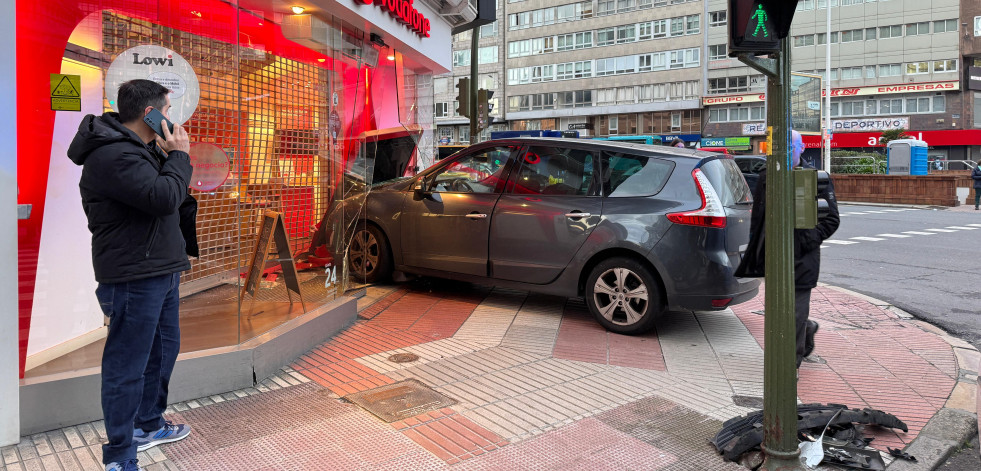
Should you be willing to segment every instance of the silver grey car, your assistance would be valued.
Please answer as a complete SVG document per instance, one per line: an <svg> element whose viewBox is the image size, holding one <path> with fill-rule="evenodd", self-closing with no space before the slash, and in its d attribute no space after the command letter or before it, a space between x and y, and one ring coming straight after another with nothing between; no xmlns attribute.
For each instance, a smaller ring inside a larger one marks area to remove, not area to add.
<svg viewBox="0 0 981 471"><path fill-rule="evenodd" d="M751 195L742 173L730 156L684 149L583 139L516 138L490 141L470 147L413 177L376 185L371 191L347 199L333 209L327 220L333 238L342 232L348 239L348 262L352 275L369 282L381 281L397 271L529 290L568 297L582 296L597 321L610 331L626 334L644 333L653 327L655 318L668 309L717 310L751 299L758 292L759 280L733 277L749 238ZM331 247L343 246L336 239Z"/></svg>

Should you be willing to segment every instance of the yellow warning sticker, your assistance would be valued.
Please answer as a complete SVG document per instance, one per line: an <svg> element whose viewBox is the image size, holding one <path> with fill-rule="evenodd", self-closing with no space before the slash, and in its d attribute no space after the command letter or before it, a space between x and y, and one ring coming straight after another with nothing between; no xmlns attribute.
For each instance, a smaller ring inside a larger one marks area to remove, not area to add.
<svg viewBox="0 0 981 471"><path fill-rule="evenodd" d="M81 111L80 82L80 75L58 74L51 74L50 78L51 96L51 109L57 111Z"/></svg>

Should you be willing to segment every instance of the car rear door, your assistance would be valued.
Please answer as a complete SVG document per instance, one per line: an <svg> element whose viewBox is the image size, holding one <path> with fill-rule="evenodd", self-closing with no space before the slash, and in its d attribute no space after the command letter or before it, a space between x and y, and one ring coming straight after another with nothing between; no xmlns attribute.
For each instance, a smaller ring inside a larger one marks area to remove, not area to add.
<svg viewBox="0 0 981 471"><path fill-rule="evenodd" d="M749 187L739 167L732 158L719 158L709 160L703 163L700 168L716 192L726 213L726 251L732 267L738 266L749 240L752 199Z"/></svg>
<svg viewBox="0 0 981 471"><path fill-rule="evenodd" d="M492 213L505 185L508 160L515 147L505 146L492 146L477 149L450 158L450 162L422 180L423 191L406 198L402 213L392 215L402 219L400 236L403 263L410 266L463 274L487 276L488 240Z"/></svg>
<svg viewBox="0 0 981 471"><path fill-rule="evenodd" d="M491 222L489 245L491 276L495 278L538 284L549 283L561 273L601 219L602 202L598 172L599 152L556 145L532 145L517 158L505 192L497 203Z"/></svg>

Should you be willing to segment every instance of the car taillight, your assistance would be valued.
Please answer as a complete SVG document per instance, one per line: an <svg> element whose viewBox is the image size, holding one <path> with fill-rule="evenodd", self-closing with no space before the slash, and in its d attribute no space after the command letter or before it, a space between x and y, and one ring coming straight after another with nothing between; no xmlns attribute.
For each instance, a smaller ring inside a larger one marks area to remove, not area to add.
<svg viewBox="0 0 981 471"><path fill-rule="evenodd" d="M725 307L731 302L733 298L729 297L730 298L713 299L711 302L712 307L715 308L723 308Z"/></svg>
<svg viewBox="0 0 981 471"><path fill-rule="evenodd" d="M717 228L722 228L726 227L727 221L726 215L720 199L718 195L708 179L700 169L696 169L692 171L692 175L701 198L702 204L698 210L684 212L672 213L667 214L668 220L678 224Z"/></svg>

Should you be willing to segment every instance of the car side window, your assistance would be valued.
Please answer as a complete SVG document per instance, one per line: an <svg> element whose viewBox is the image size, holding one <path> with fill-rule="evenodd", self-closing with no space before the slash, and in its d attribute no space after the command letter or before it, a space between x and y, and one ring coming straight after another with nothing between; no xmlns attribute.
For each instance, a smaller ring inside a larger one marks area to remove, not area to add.
<svg viewBox="0 0 981 471"><path fill-rule="evenodd" d="M655 158L615 152L603 152L603 179L604 194L611 197L647 196L655 194L661 190L675 166L672 162Z"/></svg>
<svg viewBox="0 0 981 471"><path fill-rule="evenodd" d="M502 147L487 148L458 158L434 175L431 180L430 191L437 192L476 193L493 193L499 191L499 187L503 186L503 174L509 157L513 149L509 147Z"/></svg>
<svg viewBox="0 0 981 471"><path fill-rule="evenodd" d="M596 161L594 152L584 150L545 146L531 146L521 159L520 166L511 186L511 193L518 194L577 196L595 196L599 194L599 183L594 177L596 173Z"/></svg>

